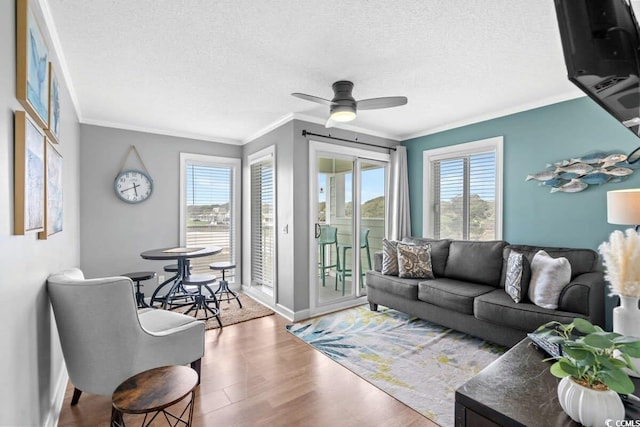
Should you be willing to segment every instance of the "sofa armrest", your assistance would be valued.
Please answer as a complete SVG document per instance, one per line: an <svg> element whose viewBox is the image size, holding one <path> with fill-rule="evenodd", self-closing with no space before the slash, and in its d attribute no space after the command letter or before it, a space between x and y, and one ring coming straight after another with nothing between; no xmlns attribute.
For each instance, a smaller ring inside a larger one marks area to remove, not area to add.
<svg viewBox="0 0 640 427"><path fill-rule="evenodd" d="M602 272L591 272L578 275L564 288L559 298L558 306L558 310L566 311L586 315L591 323L604 326L604 290L605 286L604 277Z"/></svg>
<svg viewBox="0 0 640 427"><path fill-rule="evenodd" d="M383 253L381 252L378 252L374 253L374 270L381 273L382 267Z"/></svg>

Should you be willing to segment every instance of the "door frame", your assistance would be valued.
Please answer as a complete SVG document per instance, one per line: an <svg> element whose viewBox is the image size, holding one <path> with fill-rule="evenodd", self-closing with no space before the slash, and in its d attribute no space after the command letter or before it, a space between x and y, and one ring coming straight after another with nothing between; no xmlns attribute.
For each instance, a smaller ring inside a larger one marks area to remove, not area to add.
<svg viewBox="0 0 640 427"><path fill-rule="evenodd" d="M248 155L246 163L243 167L243 219L242 228L249 232L243 232L242 240L243 244L242 253L244 263L242 279L242 290L249 295L272 308L275 309L278 298L278 265L277 261L278 257L278 231L277 182L277 161L275 144ZM254 163L267 158L271 159L273 163L273 199L274 233L274 255L272 260L273 278L273 295L269 295L256 289L251 282L252 275L251 266L251 257L252 253L251 240L251 226L252 222L251 213L251 202L252 198L251 187L251 167Z"/></svg>
<svg viewBox="0 0 640 427"><path fill-rule="evenodd" d="M359 165L361 161L377 161L386 163L385 180L388 180L388 168L390 164L390 154L361 148L342 146L310 139L309 144L309 216L308 220L309 246L309 306L310 316L315 316L346 308L360 305L366 301L366 295L358 295L357 288L350 299L342 299L337 302L319 303L317 265L317 245L314 233L314 225L317 219L318 169L318 155L348 156L353 158L354 164L352 179L353 190L352 194L353 200L353 219L352 223L353 231L352 235L354 247L358 247L360 229L360 186ZM356 259L355 272L359 266L359 258L352 254ZM387 194L387 188L385 188L385 198ZM352 251L355 255L358 251Z"/></svg>

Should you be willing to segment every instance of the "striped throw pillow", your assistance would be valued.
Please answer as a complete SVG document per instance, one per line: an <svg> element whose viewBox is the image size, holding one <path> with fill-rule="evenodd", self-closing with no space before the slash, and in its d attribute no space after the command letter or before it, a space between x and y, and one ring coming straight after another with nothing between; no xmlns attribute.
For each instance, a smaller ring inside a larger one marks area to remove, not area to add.
<svg viewBox="0 0 640 427"><path fill-rule="evenodd" d="M382 268L381 272L385 275L391 275L398 276L399 272L398 266L398 262L397 249L398 241L383 239L382 242L383 255L382 262Z"/></svg>

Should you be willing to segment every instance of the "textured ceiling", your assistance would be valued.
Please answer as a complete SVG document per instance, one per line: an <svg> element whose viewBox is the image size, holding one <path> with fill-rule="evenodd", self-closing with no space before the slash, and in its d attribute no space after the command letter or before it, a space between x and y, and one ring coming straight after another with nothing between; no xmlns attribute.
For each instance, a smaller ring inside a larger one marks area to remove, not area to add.
<svg viewBox="0 0 640 427"><path fill-rule="evenodd" d="M373 0L369 1L301 0L94 0L39 0L52 19L83 123L91 123L228 142L243 143L292 115L324 123L329 108L291 97L290 92L301 92L331 99L331 83L341 79L353 80L355 99L385 96L408 96L407 106L375 111L360 111L350 128L401 139L571 98L582 95L567 80L552 0Z"/></svg>

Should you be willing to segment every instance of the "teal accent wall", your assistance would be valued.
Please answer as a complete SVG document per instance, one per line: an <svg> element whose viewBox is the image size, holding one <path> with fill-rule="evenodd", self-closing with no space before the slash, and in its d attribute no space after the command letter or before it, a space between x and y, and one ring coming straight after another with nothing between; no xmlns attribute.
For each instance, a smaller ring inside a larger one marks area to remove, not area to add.
<svg viewBox="0 0 640 427"><path fill-rule="evenodd" d="M526 176L545 169L547 163L578 157L593 151L616 151L628 153L640 145L640 140L589 98L584 97L404 141L401 144L407 147L412 226L412 235L423 235L422 225L423 215L423 151L503 135L504 147L503 239L511 243L597 249L613 230L628 228L608 224L606 212L606 192L610 190L640 187L640 170L622 183L591 186L582 192L572 194L559 192L550 194L549 188L540 186L536 181L525 182ZM610 324L610 308L615 302L608 300L607 316Z"/></svg>

